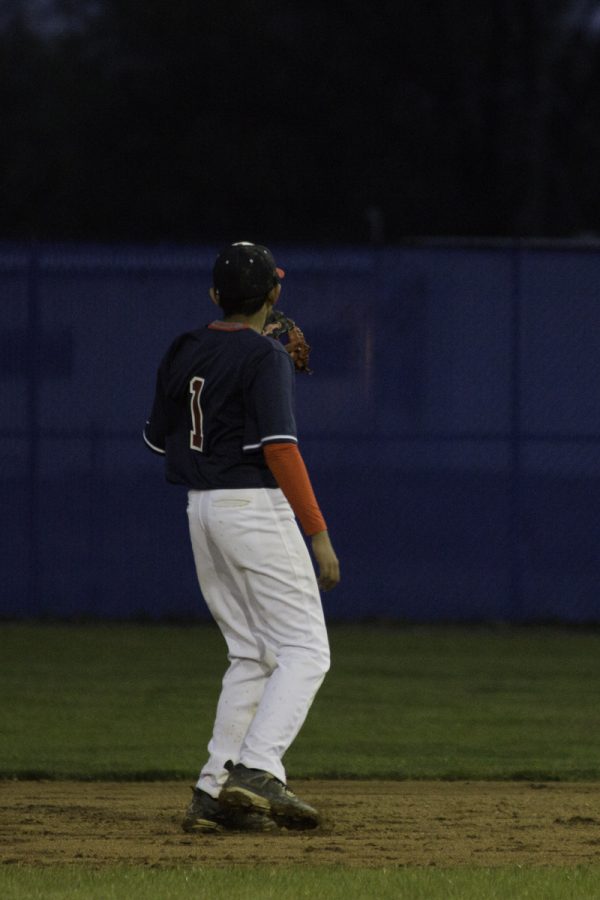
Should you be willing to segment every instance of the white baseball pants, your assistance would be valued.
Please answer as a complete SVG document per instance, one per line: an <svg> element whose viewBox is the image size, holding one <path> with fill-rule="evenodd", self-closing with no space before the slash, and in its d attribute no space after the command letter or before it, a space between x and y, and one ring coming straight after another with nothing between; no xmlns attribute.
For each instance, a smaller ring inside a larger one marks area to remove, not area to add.
<svg viewBox="0 0 600 900"><path fill-rule="evenodd" d="M216 798L227 776L224 765L227 760L270 772L285 783L286 779L282 758L300 730L329 666L329 646L319 591L311 558L287 499L279 489L260 488L188 492L188 512L191 540L199 583L204 599L226 642L230 664L223 679L207 760L196 786Z"/></svg>

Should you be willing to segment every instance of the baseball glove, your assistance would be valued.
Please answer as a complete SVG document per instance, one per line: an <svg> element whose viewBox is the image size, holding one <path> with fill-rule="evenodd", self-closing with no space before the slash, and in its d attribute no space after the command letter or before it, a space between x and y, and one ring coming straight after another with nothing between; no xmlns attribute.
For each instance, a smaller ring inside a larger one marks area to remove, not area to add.
<svg viewBox="0 0 600 900"><path fill-rule="evenodd" d="M263 334L279 340L287 334L287 342L283 345L291 357L297 371L313 374L308 365L311 347L307 342L303 333L296 323L282 312L272 308L265 322Z"/></svg>

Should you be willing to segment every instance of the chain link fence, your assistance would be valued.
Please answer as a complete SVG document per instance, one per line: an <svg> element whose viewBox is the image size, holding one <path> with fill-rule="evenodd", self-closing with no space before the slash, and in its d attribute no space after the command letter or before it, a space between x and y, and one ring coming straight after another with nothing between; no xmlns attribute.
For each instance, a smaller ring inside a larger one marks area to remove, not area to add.
<svg viewBox="0 0 600 900"><path fill-rule="evenodd" d="M564 244L549 246L514 243L476 246L429 244L376 249L272 247L287 273L280 306L302 326L312 346L313 375L296 378L300 445L342 562L343 582L324 602L329 619L386 619L404 621L599 621L600 533L600 248ZM214 318L207 291L216 247L38 246L0 245L0 434L2 509L2 583L0 613L3 617L195 619L207 617L195 579L187 531L184 490L165 484L161 461L147 451L140 436L151 403L157 363L174 335Z"/></svg>

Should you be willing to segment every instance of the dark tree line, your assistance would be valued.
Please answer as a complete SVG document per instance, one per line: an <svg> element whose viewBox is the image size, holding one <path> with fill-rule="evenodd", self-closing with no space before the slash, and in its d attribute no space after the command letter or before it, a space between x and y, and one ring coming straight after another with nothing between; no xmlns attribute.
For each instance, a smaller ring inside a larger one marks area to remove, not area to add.
<svg viewBox="0 0 600 900"><path fill-rule="evenodd" d="M258 239L322 242L395 241L423 235L513 236L517 235L561 236L600 232L600 68L593 3L585 0L491 0L479 3L462 0L381 0L370 5L354 0L305 0L301 3L270 0L108 0L89 6L56 2L66 27L41 32L16 4L0 31L0 111L2 116L0 238L198 241L254 236Z"/></svg>

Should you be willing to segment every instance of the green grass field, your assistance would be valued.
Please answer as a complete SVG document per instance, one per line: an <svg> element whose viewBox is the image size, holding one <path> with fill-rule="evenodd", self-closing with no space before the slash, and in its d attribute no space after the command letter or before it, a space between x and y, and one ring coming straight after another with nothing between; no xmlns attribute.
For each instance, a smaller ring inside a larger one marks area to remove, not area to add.
<svg viewBox="0 0 600 900"><path fill-rule="evenodd" d="M304 728L286 759L289 777L532 779L596 780L600 777L598 685L600 681L600 631L538 627L387 627L366 625L331 627L332 667ZM0 626L0 778L158 779L171 777L193 780L204 757L222 672L226 664L224 644L214 626L102 625L44 625L7 623ZM0 895L4 898L220 897L237 898L357 897L439 898L600 898L600 868L418 870L277 869L247 873L200 870L88 869L29 869L5 865L0 872Z"/></svg>
<svg viewBox="0 0 600 900"><path fill-rule="evenodd" d="M585 868L533 868L528 870L517 868L420 870L416 869L388 869L360 871L340 868L264 869L222 871L206 869L155 870L126 868L95 871L82 869L29 870L5 867L0 873L0 889L2 897L11 900L65 900L72 898L87 900L302 900L412 900L559 900L596 900L600 895L600 866Z"/></svg>
<svg viewBox="0 0 600 900"><path fill-rule="evenodd" d="M598 685L600 681L600 632L545 628L388 628L368 626L331 627L332 668L314 704L307 723L286 758L290 777L597 779L600 775ZM0 626L2 657L0 704L0 777L101 778L191 778L203 758L226 659L223 641L214 626L87 626L7 624Z"/></svg>

